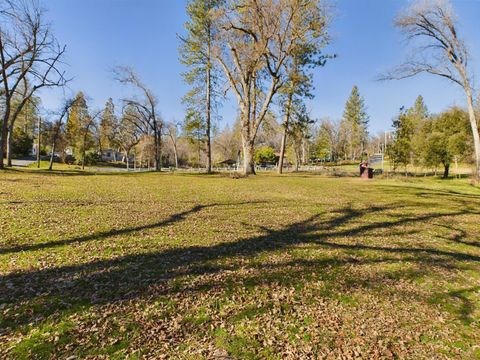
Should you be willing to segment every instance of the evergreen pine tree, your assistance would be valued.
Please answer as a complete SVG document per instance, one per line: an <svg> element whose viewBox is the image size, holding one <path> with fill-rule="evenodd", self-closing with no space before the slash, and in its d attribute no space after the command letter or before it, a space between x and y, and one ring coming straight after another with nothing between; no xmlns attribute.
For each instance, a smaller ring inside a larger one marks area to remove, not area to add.
<svg viewBox="0 0 480 360"><path fill-rule="evenodd" d="M344 127L347 136L348 156L351 160L356 160L357 158L362 156L368 140L368 129L369 117L366 111L365 101L360 95L358 87L354 85L350 96L346 103L341 125Z"/></svg>
<svg viewBox="0 0 480 360"><path fill-rule="evenodd" d="M77 162L83 161L84 152L93 145L93 135L91 132L91 119L88 112L88 108L84 94L80 91L76 96L67 120L66 127L66 138L75 158L76 158Z"/></svg>
<svg viewBox="0 0 480 360"><path fill-rule="evenodd" d="M420 121L428 117L428 109L424 101L423 96L419 95L416 100L413 106L409 110L409 115L413 116L416 120Z"/></svg>
<svg viewBox="0 0 480 360"><path fill-rule="evenodd" d="M409 115L409 111L402 107L398 116L393 122L393 126L395 133L395 139L392 145L388 147L387 151L395 171L399 165L403 165L406 173L408 164L411 162L412 146L412 137L415 131L416 125L413 117Z"/></svg>
<svg viewBox="0 0 480 360"><path fill-rule="evenodd" d="M191 86L191 90L184 97L183 102L187 109L187 115L185 119L185 127L201 128L205 139L205 143L207 162L206 166L207 172L211 172L212 161L211 146L211 139L212 117L216 102L215 89L219 72L214 65L212 53L213 43L215 32L214 22L212 18L214 9L220 4L221 0L190 0L186 9L189 21L184 24L187 32L186 37L180 37L182 43L179 50L181 62L188 67L188 71L182 75L186 83ZM188 124L189 121L193 121L193 124Z"/></svg>
<svg viewBox="0 0 480 360"><path fill-rule="evenodd" d="M109 98L105 105L100 122L99 131L99 144L101 149L107 149L111 148L115 146L115 139L117 124L117 120L115 115L115 111L114 104L112 98Z"/></svg>
<svg viewBox="0 0 480 360"><path fill-rule="evenodd" d="M183 135L194 148L195 149L196 157L195 161L196 165L200 166L201 160L201 149L203 148L205 140L204 131L204 124L202 116L196 111L188 111L183 125Z"/></svg>
<svg viewBox="0 0 480 360"><path fill-rule="evenodd" d="M407 114L411 119L413 128L413 132L411 140L411 146L410 163L415 164L421 164L422 162L420 153L425 139L422 131L425 123L429 117L428 109L424 101L423 97L419 95L416 100L413 106L408 110Z"/></svg>

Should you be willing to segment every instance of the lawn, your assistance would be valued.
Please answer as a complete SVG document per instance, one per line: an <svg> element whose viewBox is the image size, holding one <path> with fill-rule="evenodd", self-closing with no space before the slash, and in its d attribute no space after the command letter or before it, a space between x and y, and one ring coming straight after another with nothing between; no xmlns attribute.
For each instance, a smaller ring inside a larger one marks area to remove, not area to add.
<svg viewBox="0 0 480 360"><path fill-rule="evenodd" d="M0 359L146 358L221 359L409 358L414 359L437 358L480 359L480 191L465 180L406 179L400 180L337 178L306 174L273 175L268 173L245 179L233 179L225 175L154 174L93 174L71 171L46 172L29 169L0 173Z"/></svg>

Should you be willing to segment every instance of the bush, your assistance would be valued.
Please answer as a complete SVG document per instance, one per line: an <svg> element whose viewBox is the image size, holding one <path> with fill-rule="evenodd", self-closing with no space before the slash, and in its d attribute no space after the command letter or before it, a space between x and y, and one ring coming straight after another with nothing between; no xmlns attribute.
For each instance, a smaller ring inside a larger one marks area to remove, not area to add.
<svg viewBox="0 0 480 360"><path fill-rule="evenodd" d="M276 161L276 157L273 147L263 146L258 149L255 153L254 159L256 163L275 163Z"/></svg>
<svg viewBox="0 0 480 360"><path fill-rule="evenodd" d="M92 166L90 165L95 165L100 162L101 162L101 158L100 154L96 151L87 151L85 157L85 165Z"/></svg>

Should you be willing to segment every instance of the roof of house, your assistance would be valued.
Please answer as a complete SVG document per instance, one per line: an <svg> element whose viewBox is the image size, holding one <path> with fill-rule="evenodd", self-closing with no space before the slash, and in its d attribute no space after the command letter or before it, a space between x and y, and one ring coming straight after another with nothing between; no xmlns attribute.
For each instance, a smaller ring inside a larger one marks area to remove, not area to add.
<svg viewBox="0 0 480 360"><path fill-rule="evenodd" d="M227 165L232 165L237 163L237 161L231 159L227 159L223 161L218 163L218 164Z"/></svg>

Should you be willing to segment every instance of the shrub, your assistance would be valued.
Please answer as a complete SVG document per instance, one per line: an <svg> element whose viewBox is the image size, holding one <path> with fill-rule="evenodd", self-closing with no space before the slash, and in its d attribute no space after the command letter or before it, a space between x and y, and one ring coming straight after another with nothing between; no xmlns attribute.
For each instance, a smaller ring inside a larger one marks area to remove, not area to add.
<svg viewBox="0 0 480 360"><path fill-rule="evenodd" d="M101 162L101 158L100 154L96 151L87 151L85 157L85 165L89 165L88 166L97 164L97 163Z"/></svg>
<svg viewBox="0 0 480 360"><path fill-rule="evenodd" d="M256 163L275 163L276 161L276 157L273 147L263 146L256 150L254 158Z"/></svg>

